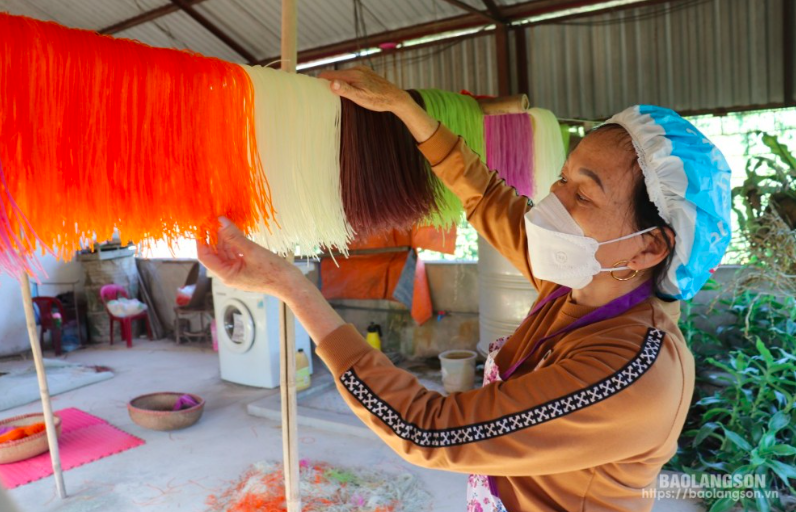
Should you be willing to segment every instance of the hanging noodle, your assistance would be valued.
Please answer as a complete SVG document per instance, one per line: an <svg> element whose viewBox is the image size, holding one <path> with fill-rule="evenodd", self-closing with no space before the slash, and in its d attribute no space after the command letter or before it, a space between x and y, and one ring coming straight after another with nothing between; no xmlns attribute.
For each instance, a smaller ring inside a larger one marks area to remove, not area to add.
<svg viewBox="0 0 796 512"><path fill-rule="evenodd" d="M532 198L534 202L538 202L548 194L551 186L558 178L566 158L561 131L556 116L549 110L538 108L533 108L528 111L533 123L534 177L535 188Z"/></svg>
<svg viewBox="0 0 796 512"><path fill-rule="evenodd" d="M28 257L35 249L38 238L9 192L7 183L3 169L2 162L0 162L0 271L19 278L25 273L35 277L34 271L44 272L42 268L34 257Z"/></svg>
<svg viewBox="0 0 796 512"><path fill-rule="evenodd" d="M348 100L342 99L341 178L342 194L347 218L360 238L392 229L406 229L435 213L441 188L430 172L425 159L417 148L414 138L400 119L391 113L375 112L363 108Z"/></svg>
<svg viewBox="0 0 796 512"><path fill-rule="evenodd" d="M254 137L254 96L250 78L240 66L182 51L153 48L134 41L116 39L27 18L0 14L0 157L6 166L9 192L35 232L62 258L68 259L84 242L109 240L117 227L124 242L172 241L181 237L204 237L216 232L218 216L225 215L247 232L272 214L269 189L264 179ZM15 234L23 230L23 224L6 199L2 206ZM14 245L27 256L35 249L29 240Z"/></svg>
<svg viewBox="0 0 796 512"><path fill-rule="evenodd" d="M484 124L482 111L476 100L470 96L433 89L418 90L423 99L427 112L433 117L441 122L454 133L463 137L468 146L483 159L485 158ZM439 213L430 217L430 224L447 227L458 222L463 219L463 210L460 200L446 188L443 196L439 202Z"/></svg>
<svg viewBox="0 0 796 512"><path fill-rule="evenodd" d="M514 187L520 195L531 197L533 190L533 137L531 120L528 114L524 113L493 115L484 117L487 165L491 169L497 170L499 175L505 180L508 185Z"/></svg>
<svg viewBox="0 0 796 512"><path fill-rule="evenodd" d="M243 66L252 80L255 90L257 142L266 176L272 192L276 225L269 226L262 224L252 238L260 244L280 254L293 254L296 246L305 254L314 254L319 245L344 251L354 234L346 220L340 189L340 98L331 92L328 81L269 68Z"/></svg>

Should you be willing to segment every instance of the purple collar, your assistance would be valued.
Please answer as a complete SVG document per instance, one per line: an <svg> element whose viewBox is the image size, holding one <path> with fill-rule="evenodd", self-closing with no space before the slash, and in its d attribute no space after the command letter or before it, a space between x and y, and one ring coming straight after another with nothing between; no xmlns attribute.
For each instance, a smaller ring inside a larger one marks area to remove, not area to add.
<svg viewBox="0 0 796 512"><path fill-rule="evenodd" d="M568 326L538 340L534 344L530 352L501 375L501 379L505 380L511 376L517 368L529 358L543 342L572 330L621 315L642 302L652 296L652 284L649 279L630 292L617 298L576 320ZM534 315L546 304L570 292L572 288L561 286L535 305L528 316Z"/></svg>

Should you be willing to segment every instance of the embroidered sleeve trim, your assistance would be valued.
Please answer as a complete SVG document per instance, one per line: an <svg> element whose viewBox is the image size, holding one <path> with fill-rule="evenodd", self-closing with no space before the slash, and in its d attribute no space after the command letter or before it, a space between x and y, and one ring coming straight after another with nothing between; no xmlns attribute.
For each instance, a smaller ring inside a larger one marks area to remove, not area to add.
<svg viewBox="0 0 796 512"><path fill-rule="evenodd" d="M634 383L652 366L659 353L665 333L658 329L649 329L639 353L619 370L595 384L520 412L510 414L494 420L453 428L433 430L420 429L417 425L405 421L398 412L377 396L357 375L353 368L346 371L340 378L347 390L369 411L391 428L396 435L421 447L441 447L458 445L490 439L511 433L558 418L597 403L610 397Z"/></svg>

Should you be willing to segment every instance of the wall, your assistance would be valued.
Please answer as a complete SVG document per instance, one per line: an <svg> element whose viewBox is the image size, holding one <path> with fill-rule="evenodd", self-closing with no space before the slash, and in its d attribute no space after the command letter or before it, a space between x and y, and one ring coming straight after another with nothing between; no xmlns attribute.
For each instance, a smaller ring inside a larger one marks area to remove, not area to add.
<svg viewBox="0 0 796 512"><path fill-rule="evenodd" d="M307 74L316 75L324 70L343 69L361 65L368 65L391 81L405 89L420 89L435 88L458 92L465 89L476 94L497 95L497 71L495 43L492 35L470 37L455 43L443 42L438 45L428 46L381 55L377 54L358 60L346 61L307 70Z"/></svg>
<svg viewBox="0 0 796 512"><path fill-rule="evenodd" d="M185 284L187 276L197 260L182 258L138 258L137 262L139 273L148 286L151 299L154 303L154 308L160 322L162 331L158 334L164 336L173 336L175 315L174 310L176 303L177 289ZM199 330L198 317L194 316L191 320L191 330Z"/></svg>
<svg viewBox="0 0 796 512"><path fill-rule="evenodd" d="M416 325L405 306L399 302L384 300L335 300L331 303L346 321L354 324L363 335L371 321L381 325L383 336L382 347L385 352L398 351L410 358L433 357L448 349L459 348L474 350L479 340L477 263L471 262L426 262L426 267L434 311L446 311L441 318L433 318L421 326Z"/></svg>
<svg viewBox="0 0 796 512"><path fill-rule="evenodd" d="M776 108L795 104L794 91L786 92L786 70L796 66L796 48L784 48L788 42L783 27L796 25L796 9L790 9L791 19L785 20L787 0L704 0L697 2L656 2L649 5L598 15L588 14L560 21L548 20L518 25L509 32L511 93L528 93L532 105L552 110L559 118L601 120L634 104L643 103L660 105L688 113ZM310 75L325 69L343 69L358 65L369 65L403 88L438 88L454 91L465 89L477 94L498 94L494 30L480 35L346 61L307 70ZM526 66L517 65L517 32L524 35ZM528 90L519 90L522 82L527 83ZM793 62L785 64L789 52Z"/></svg>
<svg viewBox="0 0 796 512"><path fill-rule="evenodd" d="M561 118L603 119L633 104L644 103L660 105L680 111L733 110L784 104L784 67L783 8L785 0L713 0L697 2L666 2L607 14L587 16L557 24L539 24L524 29L528 56L527 79L531 104L550 109Z"/></svg>
<svg viewBox="0 0 796 512"><path fill-rule="evenodd" d="M0 357L16 354L28 350L30 346L27 334L25 319L21 300L21 290L19 282L10 276L0 272ZM49 285L44 283L58 282L63 283L76 281L78 293L82 293L83 273L82 267L78 261L61 262L50 256L40 257L40 262L47 275L40 275L39 295L53 296L66 291L71 291L71 286L61 285Z"/></svg>

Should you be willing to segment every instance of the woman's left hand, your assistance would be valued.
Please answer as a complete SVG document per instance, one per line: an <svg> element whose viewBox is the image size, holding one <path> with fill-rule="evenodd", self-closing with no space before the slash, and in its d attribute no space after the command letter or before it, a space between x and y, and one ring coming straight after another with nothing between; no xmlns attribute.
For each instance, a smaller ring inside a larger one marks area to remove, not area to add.
<svg viewBox="0 0 796 512"><path fill-rule="evenodd" d="M302 281L306 281L299 269L285 259L247 239L241 231L228 219L221 217L217 245L214 250L203 240L197 240L197 252L199 260L212 272L227 285L240 289L268 294L276 297L284 302L290 302L291 294Z"/></svg>

